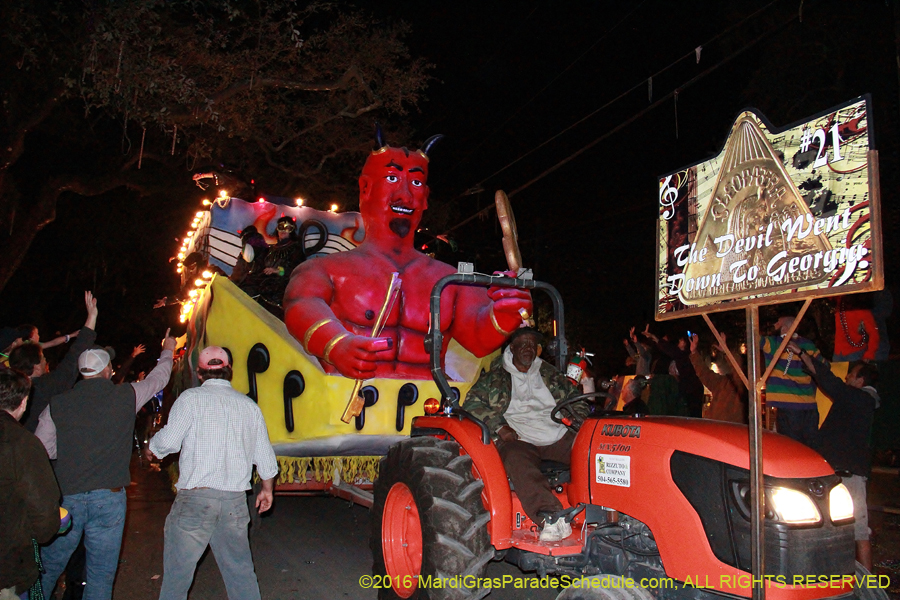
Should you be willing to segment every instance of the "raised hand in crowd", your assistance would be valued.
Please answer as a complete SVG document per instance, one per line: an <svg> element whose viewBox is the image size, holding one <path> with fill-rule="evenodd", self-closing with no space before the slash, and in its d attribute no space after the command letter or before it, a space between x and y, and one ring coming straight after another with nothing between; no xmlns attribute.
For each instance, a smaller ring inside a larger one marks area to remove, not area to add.
<svg viewBox="0 0 900 600"><path fill-rule="evenodd" d="M96 329L96 324L98 313L97 300L93 295L91 291L85 291L84 299L87 311L87 318L84 327L94 330Z"/></svg>
<svg viewBox="0 0 900 600"><path fill-rule="evenodd" d="M146 351L146 347L142 344L139 344L133 348L131 355L132 358L135 358Z"/></svg>
<svg viewBox="0 0 900 600"><path fill-rule="evenodd" d="M167 328L162 345L162 351L168 350L174 353L177 343L177 339L170 335L170 328Z"/></svg>

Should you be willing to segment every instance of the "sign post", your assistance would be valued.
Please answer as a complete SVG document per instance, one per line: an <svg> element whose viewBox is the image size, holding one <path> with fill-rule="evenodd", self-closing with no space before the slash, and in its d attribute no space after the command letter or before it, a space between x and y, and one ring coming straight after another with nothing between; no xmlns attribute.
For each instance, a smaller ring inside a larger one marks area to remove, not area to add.
<svg viewBox="0 0 900 600"><path fill-rule="evenodd" d="M701 314L721 345L722 339L709 318L710 313L746 308L747 376L742 378L749 391L749 440L751 495L751 560L754 583L765 575L764 538L764 480L762 442L762 392L777 359L760 375L759 306L804 300L804 305L774 356L780 356L813 298L882 290L884 269L881 236L877 152L871 145L870 99L866 95L795 124L775 129L757 112L748 109L738 116L721 152L713 158L660 177L657 240L657 294L655 318L660 321ZM765 598L765 585L753 585L753 600ZM733 365L737 364L728 347L723 347Z"/></svg>

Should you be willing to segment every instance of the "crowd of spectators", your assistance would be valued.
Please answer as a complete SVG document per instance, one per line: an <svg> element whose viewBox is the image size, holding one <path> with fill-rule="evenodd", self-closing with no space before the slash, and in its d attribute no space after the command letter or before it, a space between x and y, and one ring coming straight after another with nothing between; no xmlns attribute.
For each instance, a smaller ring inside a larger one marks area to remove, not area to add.
<svg viewBox="0 0 900 600"><path fill-rule="evenodd" d="M29 325L3 330L4 364L0 369L0 550L0 600L50 599L64 570L67 574L64 599L109 600L118 567L126 514L126 488L131 482L130 464L134 448L141 445L136 433L136 415L169 384L176 341L167 330L156 366L146 374L131 375L132 362L148 349L142 344L137 344L116 371L114 349L97 345L97 298L85 291L86 319L81 329L42 344L37 329ZM250 399L230 388L231 357L219 347L202 351L199 377L208 388L200 404L218 403L236 439L246 444L242 449L232 440L219 439L228 448L206 453L208 445L192 446L210 413L208 408L177 421L177 429L165 428L166 450L155 449L161 456L190 446L190 467L184 466L179 497L188 498L193 492L218 504L220 510L232 511L240 498L245 518L247 509L244 499L254 464L265 481L256 507L262 512L271 506L272 486L277 467L260 410ZM241 591L235 597L260 598L244 529L241 540L239 519L230 518L237 525L227 532L210 527L205 543L190 545L198 559L209 542L220 561L224 559L223 576ZM185 597L193 570L182 572L183 556L168 561L169 553L185 552L184 538L170 537L178 526L175 515L165 542L164 598ZM73 342L52 369L43 353L45 348ZM171 415L182 414L179 407L189 402L187 393L175 401ZM219 421L205 424L208 435L217 436L221 428ZM224 483L214 479L222 473L232 474ZM221 361L203 360L210 351Z"/></svg>

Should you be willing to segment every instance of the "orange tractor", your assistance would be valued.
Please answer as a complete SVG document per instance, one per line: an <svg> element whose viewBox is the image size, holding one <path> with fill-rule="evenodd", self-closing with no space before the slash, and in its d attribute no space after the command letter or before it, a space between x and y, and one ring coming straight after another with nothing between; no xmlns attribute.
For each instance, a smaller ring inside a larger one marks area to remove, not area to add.
<svg viewBox="0 0 900 600"><path fill-rule="evenodd" d="M541 577L553 576L561 590L559 600L682 598L749 598L760 584L770 600L808 600L836 597L886 598L884 591L859 578L862 567L855 563L852 502L840 478L819 454L785 436L763 433L765 504L765 573L754 581L751 572L751 520L748 427L691 418L625 415L596 411L579 425L569 465L547 465L546 474L563 507L572 507L572 535L560 542L540 542L539 526L526 517L486 426L467 413L447 381L440 364L440 292L448 284L498 285L498 279L476 274L453 274L439 281L432 294L431 349L434 378L443 396L438 413L414 419L411 437L391 447L382 461L374 492L372 550L379 598L481 598L504 582L484 578L489 561L504 560ZM556 355L561 369L566 356L562 302L554 287L532 280L508 278L501 285L544 290L550 294L555 310ZM590 402L598 393L567 399L555 407L554 418L566 423L568 407L575 402Z"/></svg>

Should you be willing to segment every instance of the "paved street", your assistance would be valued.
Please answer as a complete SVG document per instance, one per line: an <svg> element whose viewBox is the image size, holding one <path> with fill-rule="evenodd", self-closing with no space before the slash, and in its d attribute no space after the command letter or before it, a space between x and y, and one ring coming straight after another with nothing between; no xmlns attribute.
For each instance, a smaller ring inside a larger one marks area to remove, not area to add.
<svg viewBox="0 0 900 600"><path fill-rule="evenodd" d="M323 598L345 598L376 599L376 591L360 589L359 577L371 573L371 553L368 546L369 526L369 510L332 497L277 497L272 513L263 519L258 533L252 539L254 557L263 599L268 600L319 600ZM173 498L165 473L150 473L133 462L132 472L135 483L129 490L128 517L121 561L114 592L116 600L156 600L160 589L163 559L163 526ZM200 563L190 600L220 600L226 597L224 586L212 555L208 552ZM558 594L552 590L529 591L509 589L491 592L490 599L552 600ZM505 563L494 562L489 566L488 577L532 577Z"/></svg>
<svg viewBox="0 0 900 600"><path fill-rule="evenodd" d="M332 497L277 497L272 513L263 519L261 527L252 540L255 563L263 598L267 600L292 600L332 598L375 599L376 591L360 589L359 577L371 573L371 554L368 546L369 510ZM128 491L129 502L124 545L114 595L117 600L156 600L160 589L163 557L163 525L174 497L164 472L150 472L139 467L135 459L132 465L133 484ZM875 533L875 561L896 568L900 535L897 516L873 510L872 523ZM200 564L190 596L192 600L220 600L226 597L224 586L213 558L208 552ZM896 503L898 487L896 475L874 477L875 493L870 493L872 503ZM550 600L556 598L556 591L500 589L487 596L491 600ZM490 563L488 577L532 577L505 563ZM896 599L897 571L876 567L876 571L894 577L891 596Z"/></svg>

